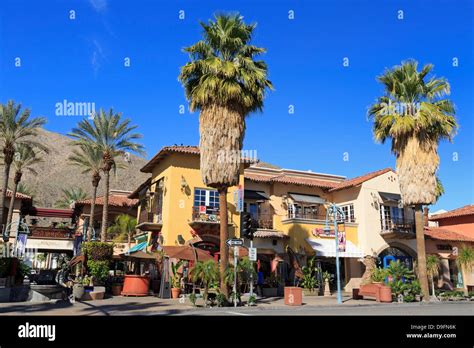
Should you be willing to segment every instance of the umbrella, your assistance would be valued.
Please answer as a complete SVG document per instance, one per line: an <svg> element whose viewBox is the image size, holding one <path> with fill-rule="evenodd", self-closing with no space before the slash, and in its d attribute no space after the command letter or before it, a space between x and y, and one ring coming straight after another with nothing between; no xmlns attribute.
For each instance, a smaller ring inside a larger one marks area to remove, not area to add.
<svg viewBox="0 0 474 348"><path fill-rule="evenodd" d="M162 246L162 249L166 255L170 258L174 258L183 260L187 260L194 261L197 254L197 260L202 261L213 260L212 256L201 249L197 248L192 248L194 247L187 245L189 246Z"/></svg>
<svg viewBox="0 0 474 348"><path fill-rule="evenodd" d="M155 259L155 261L158 257L158 255L156 254L150 254L140 250L135 252L128 254L125 253L120 255L125 258L144 259Z"/></svg>

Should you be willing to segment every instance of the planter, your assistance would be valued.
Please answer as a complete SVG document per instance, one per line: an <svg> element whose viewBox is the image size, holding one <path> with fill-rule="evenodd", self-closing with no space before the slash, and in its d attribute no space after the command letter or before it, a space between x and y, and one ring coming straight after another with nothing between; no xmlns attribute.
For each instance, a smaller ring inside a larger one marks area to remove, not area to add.
<svg viewBox="0 0 474 348"><path fill-rule="evenodd" d="M149 292L150 280L148 276L132 275L125 275L124 278L123 291L122 289L121 295L128 296L147 296Z"/></svg>
<svg viewBox="0 0 474 348"><path fill-rule="evenodd" d="M302 304L302 288L298 287L285 287L284 290L284 303L285 305L294 306L301 306Z"/></svg>
<svg viewBox="0 0 474 348"><path fill-rule="evenodd" d="M117 283L119 284L112 284L111 289L112 295L115 296L120 296L122 291L123 287L121 283Z"/></svg>
<svg viewBox="0 0 474 348"><path fill-rule="evenodd" d="M277 296L278 288L263 288L262 291L264 297L275 297Z"/></svg>
<svg viewBox="0 0 474 348"><path fill-rule="evenodd" d="M303 289L303 292L304 296L317 296L318 294L318 292L314 289Z"/></svg>
<svg viewBox="0 0 474 348"><path fill-rule="evenodd" d="M94 291L89 293L92 300L100 300L104 299L104 294L106 293L102 291L98 292Z"/></svg>
<svg viewBox="0 0 474 348"><path fill-rule="evenodd" d="M172 298L174 299L178 299L180 294L181 290L180 288L172 288L171 290L172 294Z"/></svg>
<svg viewBox="0 0 474 348"><path fill-rule="evenodd" d="M324 295L324 296L329 297L327 296L331 296L330 288L329 283L329 281L327 280L325 280Z"/></svg>
<svg viewBox="0 0 474 348"><path fill-rule="evenodd" d="M74 284L73 287L73 295L75 299L81 300L84 294L85 290L83 285L81 284Z"/></svg>

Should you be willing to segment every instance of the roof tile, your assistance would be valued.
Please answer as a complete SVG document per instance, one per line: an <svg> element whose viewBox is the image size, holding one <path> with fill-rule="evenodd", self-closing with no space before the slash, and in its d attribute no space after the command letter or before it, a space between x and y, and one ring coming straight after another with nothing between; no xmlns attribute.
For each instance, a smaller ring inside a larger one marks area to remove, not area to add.
<svg viewBox="0 0 474 348"><path fill-rule="evenodd" d="M447 218L462 216L470 215L474 215L474 206L472 203L471 205L467 205L444 213L433 215L428 219L434 221Z"/></svg>

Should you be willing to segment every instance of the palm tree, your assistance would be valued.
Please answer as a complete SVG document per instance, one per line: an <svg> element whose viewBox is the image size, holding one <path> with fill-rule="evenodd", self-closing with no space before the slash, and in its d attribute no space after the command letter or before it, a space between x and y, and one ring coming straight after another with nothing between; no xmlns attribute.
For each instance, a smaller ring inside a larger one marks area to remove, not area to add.
<svg viewBox="0 0 474 348"><path fill-rule="evenodd" d="M12 191L12 197L16 197L16 193L18 192L18 188L24 171L26 170L30 172L35 175L38 174L32 166L43 161L43 160L33 148L29 145L21 144L22 143L15 145L15 153L13 163L15 169L13 190ZM7 227L12 221L13 211L15 199L11 198L7 218Z"/></svg>
<svg viewBox="0 0 474 348"><path fill-rule="evenodd" d="M28 196L33 197L34 195L34 191L27 185L21 182L20 182L17 188L17 193L21 193Z"/></svg>
<svg viewBox="0 0 474 348"><path fill-rule="evenodd" d="M467 245L463 245L458 252L457 259L456 257L456 262L461 271L462 276L463 280L463 286L465 295L468 295L467 280L467 275L472 269L474 265L474 248Z"/></svg>
<svg viewBox="0 0 474 348"><path fill-rule="evenodd" d="M114 235L116 241L122 241L127 240L129 250L131 246L131 239L136 231L137 220L129 215L125 214L121 214L116 217L114 224L108 228L108 233Z"/></svg>
<svg viewBox="0 0 474 348"><path fill-rule="evenodd" d="M87 240L90 240L92 231L94 227L95 208L98 186L101 179L101 170L103 166L102 156L102 152L97 148L88 143L77 146L80 149L74 149L68 159L71 164L82 168L82 174L91 174L92 189L92 199L90 211L89 225L87 231Z"/></svg>
<svg viewBox="0 0 474 348"><path fill-rule="evenodd" d="M56 201L55 206L58 208L70 208L71 204L72 204L77 201L83 200L87 198L87 194L81 189L83 188L72 188L68 189L63 189L62 192L63 192L63 196L60 200Z"/></svg>
<svg viewBox="0 0 474 348"><path fill-rule="evenodd" d="M432 77L427 80L427 75L432 71L433 65L427 64L418 72L416 61L411 60L385 71L383 75L378 77L378 81L384 85L385 93L369 108L369 115L373 120L373 132L376 141L384 143L387 139L391 139L391 149L396 157L396 164L403 204L407 206L414 206L415 212L417 250L418 256L418 273L425 302L429 300L429 292L426 268L426 259L424 235L423 205L433 204L437 197L436 173L439 165L439 158L437 150L439 141L445 139L451 140L455 133L458 125L454 116L455 112L452 102L448 99L442 98L450 93L450 86L446 79Z"/></svg>
<svg viewBox="0 0 474 348"><path fill-rule="evenodd" d="M128 151L144 155L143 146L134 141L141 138L141 134L131 132L138 126L132 126L130 119L122 119L121 113L114 113L111 108L107 114L104 110L100 109L98 113L94 115L93 120L84 119L68 134L74 139L73 144L81 146L91 146L97 149L102 155L102 160L103 164L102 168L105 178L105 186L101 233L101 241L105 243L108 224L108 206L110 186L110 173L111 169L116 167L116 158L119 156L125 156Z"/></svg>
<svg viewBox="0 0 474 348"><path fill-rule="evenodd" d="M14 159L15 150L15 146L21 143L32 147L41 148L45 148L34 140L38 130L46 123L46 119L41 117L30 118L30 109L21 110L22 108L21 104L16 104L11 100L4 104L0 104L0 149L4 157L4 172L2 185L1 187L2 191L0 195L0 225L3 231L4 211L7 187L9 179L11 165Z"/></svg>
<svg viewBox="0 0 474 348"><path fill-rule="evenodd" d="M435 290L434 279L439 274L440 262L439 257L436 255L430 254L432 255L427 255L426 261L428 278L429 277L430 278L432 287L432 298L436 298Z"/></svg>
<svg viewBox="0 0 474 348"><path fill-rule="evenodd" d="M209 284L212 282L216 282L219 277L219 272L216 264L214 260L209 260L204 262L200 261L197 262L190 272L193 282L201 281L204 286L204 290L203 297L205 305L207 307L207 303Z"/></svg>
<svg viewBox="0 0 474 348"><path fill-rule="evenodd" d="M438 201L441 196L445 193L444 187L439 177L436 177L436 188L435 193L436 197L436 201Z"/></svg>
<svg viewBox="0 0 474 348"><path fill-rule="evenodd" d="M236 185L239 180L240 158L239 154L242 147L245 130L245 117L254 111L263 111L263 100L267 89L273 89L271 82L267 78L267 66L263 60L255 60L256 56L262 54L267 50L250 44L256 24L246 25L239 14L233 15L218 15L207 24L200 22L203 29L203 39L183 50L189 54L190 61L181 68L179 79L184 87L187 100L191 111L200 110L200 168L203 181L206 185L217 189L219 193L220 215L220 259L221 291L227 296L228 290L224 281L224 273L228 263L228 251L224 242L228 237L227 195L228 187Z"/></svg>

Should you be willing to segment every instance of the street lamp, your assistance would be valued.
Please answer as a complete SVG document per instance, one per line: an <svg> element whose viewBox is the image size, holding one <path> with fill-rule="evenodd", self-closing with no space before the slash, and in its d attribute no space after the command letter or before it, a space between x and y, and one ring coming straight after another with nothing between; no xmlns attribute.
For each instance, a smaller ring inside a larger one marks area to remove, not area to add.
<svg viewBox="0 0 474 348"><path fill-rule="evenodd" d="M330 217L332 214L334 225L336 256L336 271L337 293L337 301L340 305L342 302L342 298L340 278L339 253L339 245L338 224L338 220L345 221L344 213L340 207L333 203L329 203L331 204L327 207L325 227L323 229L326 235L330 235L330 230L329 223Z"/></svg>

